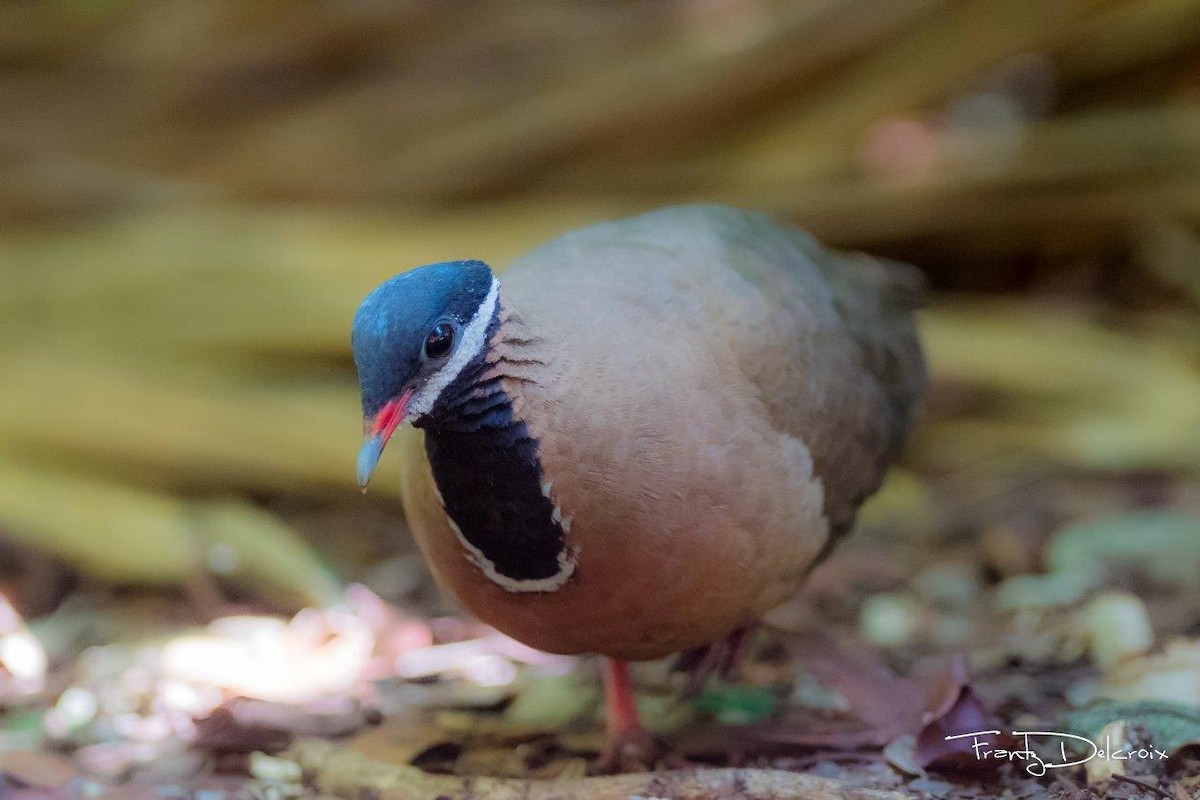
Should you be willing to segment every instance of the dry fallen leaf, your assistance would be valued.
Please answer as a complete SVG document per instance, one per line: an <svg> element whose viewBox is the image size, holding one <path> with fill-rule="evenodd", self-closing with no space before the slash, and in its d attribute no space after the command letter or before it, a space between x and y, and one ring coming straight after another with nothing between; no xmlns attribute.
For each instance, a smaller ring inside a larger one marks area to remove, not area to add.
<svg viewBox="0 0 1200 800"><path fill-rule="evenodd" d="M24 786L39 789L60 789L82 774L67 757L44 750L17 750L8 752L0 752L0 789L5 778Z"/></svg>
<svg viewBox="0 0 1200 800"><path fill-rule="evenodd" d="M1162 700L1200 708L1200 640L1180 638L1169 642L1162 653L1148 655L1121 663L1105 676L1100 691L1106 697L1121 701Z"/></svg>
<svg viewBox="0 0 1200 800"><path fill-rule="evenodd" d="M994 771L1004 762L994 759L980 758L974 744L981 741L990 749L1006 747L1010 739L1003 731L1000 721L983 703L972 689L965 658L960 655L930 688L928 711L920 730L916 735L915 756L917 764L926 769L941 772L977 773ZM992 733L977 736L964 735L987 731Z"/></svg>
<svg viewBox="0 0 1200 800"><path fill-rule="evenodd" d="M205 632L180 636L168 642L161 652L162 670L169 679L185 683L217 687L241 696L284 703L306 701L317 697L344 692L360 680L371 656L375 641L375 634L366 623L348 612L306 610L288 622L270 617L228 617L212 623Z"/></svg>

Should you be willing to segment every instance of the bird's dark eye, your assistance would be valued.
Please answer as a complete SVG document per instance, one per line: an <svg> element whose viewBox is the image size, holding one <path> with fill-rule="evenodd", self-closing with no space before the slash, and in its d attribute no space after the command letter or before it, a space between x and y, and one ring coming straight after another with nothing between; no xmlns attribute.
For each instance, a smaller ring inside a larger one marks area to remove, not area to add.
<svg viewBox="0 0 1200 800"><path fill-rule="evenodd" d="M433 359L440 359L449 354L453 347L455 331L453 325L447 322L441 322L430 331L425 341L424 350L426 357Z"/></svg>

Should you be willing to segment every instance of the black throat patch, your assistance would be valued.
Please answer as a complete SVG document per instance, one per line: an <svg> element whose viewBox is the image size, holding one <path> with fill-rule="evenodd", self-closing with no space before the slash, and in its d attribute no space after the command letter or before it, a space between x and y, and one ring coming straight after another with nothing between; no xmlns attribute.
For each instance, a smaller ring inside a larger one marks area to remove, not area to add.
<svg viewBox="0 0 1200 800"><path fill-rule="evenodd" d="M425 450L447 514L458 528L475 562L494 580L509 591L551 591L558 588L572 570L560 516L548 494L537 445L524 422L514 417L512 399L502 388L503 360L488 365L485 351L445 391L429 418L419 424L425 431ZM500 322L496 320L489 332L489 342Z"/></svg>

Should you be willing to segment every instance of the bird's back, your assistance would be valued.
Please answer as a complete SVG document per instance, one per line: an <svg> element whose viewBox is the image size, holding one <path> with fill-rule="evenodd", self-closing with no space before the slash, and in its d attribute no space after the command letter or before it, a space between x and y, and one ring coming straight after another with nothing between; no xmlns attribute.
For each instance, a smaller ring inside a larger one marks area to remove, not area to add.
<svg viewBox="0 0 1200 800"><path fill-rule="evenodd" d="M924 385L925 370L914 318L922 290L921 274L910 266L827 249L806 233L758 214L718 205L684 205L574 231L525 255L504 275L504 284L518 308L536 309L539 327L573 344L561 348L599 377L583 384L620 391L622 383L650 380L673 367L671 361L699 354L706 360L683 367L723 370L728 384L743 383L748 406L761 409L780 432L802 440L811 453L824 487L827 514L835 528L848 528L859 503L875 490L908 431Z"/></svg>

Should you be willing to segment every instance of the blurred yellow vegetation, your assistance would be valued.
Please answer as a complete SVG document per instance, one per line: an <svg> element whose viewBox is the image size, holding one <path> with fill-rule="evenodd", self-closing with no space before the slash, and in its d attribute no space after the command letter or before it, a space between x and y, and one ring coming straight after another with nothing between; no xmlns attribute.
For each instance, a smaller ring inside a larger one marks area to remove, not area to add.
<svg viewBox="0 0 1200 800"><path fill-rule="evenodd" d="M213 566L214 543L244 575L286 602L330 600L337 584L290 528L249 501L257 493L352 495L360 421L346 334L359 298L383 277L424 262L473 256L500 265L526 248L579 224L672 202L704 198L764 209L796 221L827 241L935 264L987 286L986 270L1028 261L1052 272L1117 258L1131 278L1170 288L1170 313L1114 313L1080 302L937 298L922 319L937 384L966 391L970 407L930 415L911 458L947 469L1009 454L1089 469L1200 472L1200 323L1200 4L1183 0L851 0L616 3L440 4L243 4L226 0L204 4L112 3L1 7L0 148L18 155L0 169L0 439L0 532L111 580L175 582ZM372 490L396 495L395 469L383 468Z"/></svg>

